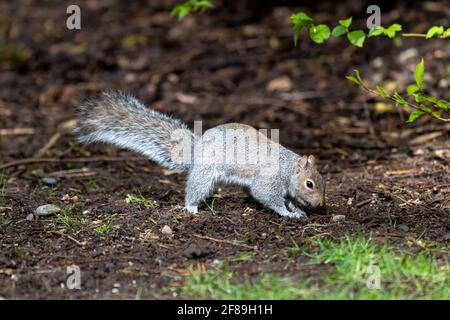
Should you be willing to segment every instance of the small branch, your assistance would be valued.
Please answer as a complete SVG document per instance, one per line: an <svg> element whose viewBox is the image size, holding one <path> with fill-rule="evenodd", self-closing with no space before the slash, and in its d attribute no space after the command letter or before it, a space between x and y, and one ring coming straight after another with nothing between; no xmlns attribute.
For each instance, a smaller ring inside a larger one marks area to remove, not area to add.
<svg viewBox="0 0 450 320"><path fill-rule="evenodd" d="M362 82L361 85L361 87L365 90L374 94L378 96L381 96L377 91L370 88L366 86L364 82ZM408 106L409 106L417 110L424 111L419 106L409 102L408 100L407 102ZM444 122L450 122L450 118L443 118L439 116L434 116L434 118ZM396 100L391 96L389 96L388 99L398 104Z"/></svg>
<svg viewBox="0 0 450 320"><path fill-rule="evenodd" d="M4 136L23 135L31 135L35 133L35 129L33 128L8 128L6 129L0 129L0 136Z"/></svg>
<svg viewBox="0 0 450 320"><path fill-rule="evenodd" d="M234 240L235 241L218 239L209 236L205 236L197 234L192 235L197 238L202 239L209 240L214 242L232 244L230 245L238 246L254 250L256 250L256 246L251 246L244 244L239 243Z"/></svg>
<svg viewBox="0 0 450 320"><path fill-rule="evenodd" d="M50 231L50 233L64 237L65 237L71 240L79 246L83 246L84 244L73 237L69 235L65 234L55 231Z"/></svg>

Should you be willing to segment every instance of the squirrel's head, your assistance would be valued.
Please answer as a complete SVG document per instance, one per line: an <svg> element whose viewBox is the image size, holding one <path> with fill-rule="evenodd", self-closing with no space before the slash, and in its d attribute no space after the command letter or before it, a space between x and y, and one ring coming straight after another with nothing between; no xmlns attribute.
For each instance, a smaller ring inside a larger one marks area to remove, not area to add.
<svg viewBox="0 0 450 320"><path fill-rule="evenodd" d="M301 156L295 164L295 173L291 179L292 194L291 195L297 202L306 207L318 209L325 209L325 182L316 167L316 158L311 155L307 156Z"/></svg>

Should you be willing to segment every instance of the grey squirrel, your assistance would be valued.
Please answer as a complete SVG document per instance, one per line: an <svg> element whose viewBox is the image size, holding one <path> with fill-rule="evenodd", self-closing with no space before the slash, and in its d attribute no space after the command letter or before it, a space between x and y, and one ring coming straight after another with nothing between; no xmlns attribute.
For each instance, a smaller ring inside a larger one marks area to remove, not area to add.
<svg viewBox="0 0 450 320"><path fill-rule="evenodd" d="M315 156L301 156L285 148L262 133L247 125L234 123L220 125L208 130L202 135L192 131L180 121L157 111L147 108L131 95L120 92L103 92L99 97L85 103L78 110L79 122L75 130L81 143L101 142L110 144L142 154L165 168L188 173L185 195L185 210L197 214L199 204L209 196L217 185L236 185L244 187L254 199L282 216L299 218L307 216L300 207L312 209L325 209L325 183L316 166Z"/></svg>

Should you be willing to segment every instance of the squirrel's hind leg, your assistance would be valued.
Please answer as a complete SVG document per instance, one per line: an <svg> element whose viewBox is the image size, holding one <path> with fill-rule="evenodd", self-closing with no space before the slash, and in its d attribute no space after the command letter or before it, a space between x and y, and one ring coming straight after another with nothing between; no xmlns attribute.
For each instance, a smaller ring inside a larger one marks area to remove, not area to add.
<svg viewBox="0 0 450 320"><path fill-rule="evenodd" d="M213 176L205 172L200 174L193 171L189 175L187 181L186 187L185 204L185 210L194 213L198 213L198 205L209 196L212 192L214 188L214 181Z"/></svg>

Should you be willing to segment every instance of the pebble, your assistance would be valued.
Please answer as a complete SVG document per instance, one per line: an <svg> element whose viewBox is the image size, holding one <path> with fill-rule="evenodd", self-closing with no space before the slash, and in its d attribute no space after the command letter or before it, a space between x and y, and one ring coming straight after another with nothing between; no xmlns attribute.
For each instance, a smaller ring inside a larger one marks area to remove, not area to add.
<svg viewBox="0 0 450 320"><path fill-rule="evenodd" d="M408 60L417 56L418 54L418 50L415 48L410 48L400 53L397 57L398 61L403 64L405 64L407 61Z"/></svg>
<svg viewBox="0 0 450 320"><path fill-rule="evenodd" d="M173 233L172 229L167 225L165 225L161 230L162 234L167 235L172 235Z"/></svg>
<svg viewBox="0 0 450 320"><path fill-rule="evenodd" d="M409 227L408 226L404 224L400 224L399 226L398 224L398 229L403 232L407 232L409 231Z"/></svg>
<svg viewBox="0 0 450 320"><path fill-rule="evenodd" d="M333 216L331 220L334 222L344 221L346 217L345 215L336 215L334 216Z"/></svg>
<svg viewBox="0 0 450 320"><path fill-rule="evenodd" d="M57 206L52 204L47 204L38 207L35 212L37 216L45 216L55 214L59 212L60 212L61 209Z"/></svg>
<svg viewBox="0 0 450 320"><path fill-rule="evenodd" d="M44 177L41 179L43 184L47 186L55 186L58 182L58 180L56 178L48 176L49 177Z"/></svg>
<svg viewBox="0 0 450 320"><path fill-rule="evenodd" d="M34 219L34 215L30 213L30 214L27 215L26 218L27 221L32 221Z"/></svg>

